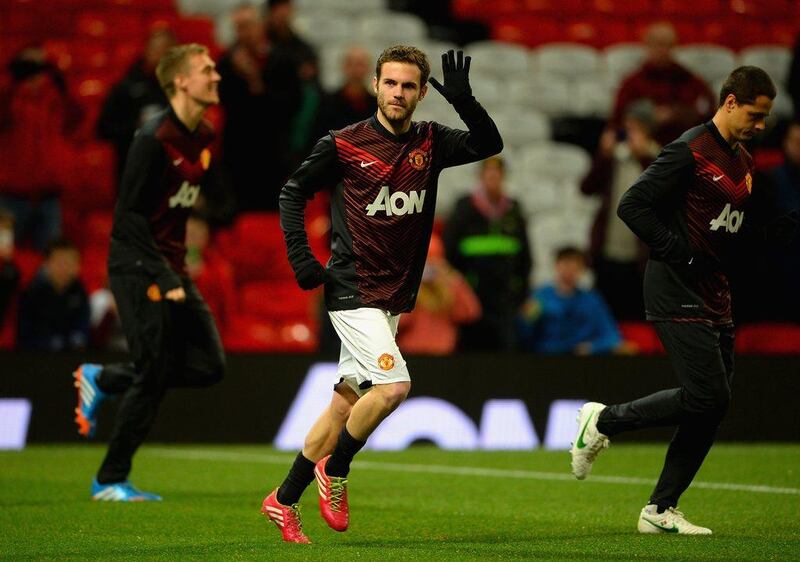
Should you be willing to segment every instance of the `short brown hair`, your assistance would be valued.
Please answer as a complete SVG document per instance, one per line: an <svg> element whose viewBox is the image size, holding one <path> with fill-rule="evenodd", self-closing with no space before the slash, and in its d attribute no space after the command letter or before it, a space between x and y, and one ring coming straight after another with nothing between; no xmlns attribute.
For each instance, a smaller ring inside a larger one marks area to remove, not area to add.
<svg viewBox="0 0 800 562"><path fill-rule="evenodd" d="M392 62L400 62L414 64L419 68L421 74L420 79L420 87L425 85L430 74L430 65L426 54L418 48L407 45L398 44L387 48L382 52L377 61L376 66L376 77L380 78L381 71L383 63Z"/></svg>
<svg viewBox="0 0 800 562"><path fill-rule="evenodd" d="M207 54L209 50L205 46L195 43L176 45L168 49L159 61L156 70L156 75L162 89L168 98L172 98L176 92L174 84L174 80L177 74L187 70L187 62L191 56L198 55Z"/></svg>
<svg viewBox="0 0 800 562"><path fill-rule="evenodd" d="M720 91L719 104L721 108L729 94L733 94L736 98L738 104L754 104L758 96L763 95L772 100L776 95L776 89L772 80L764 70L758 67L752 66L740 66L732 71L725 81Z"/></svg>

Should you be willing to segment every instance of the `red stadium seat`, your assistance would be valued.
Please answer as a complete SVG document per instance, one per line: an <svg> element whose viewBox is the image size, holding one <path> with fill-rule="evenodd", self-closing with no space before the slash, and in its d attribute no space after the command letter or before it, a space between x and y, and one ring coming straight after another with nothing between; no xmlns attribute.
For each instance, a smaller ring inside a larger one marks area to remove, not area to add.
<svg viewBox="0 0 800 562"><path fill-rule="evenodd" d="M78 72L95 76L100 75L107 75L115 70L112 64L111 50L106 42L100 42L82 40L73 42L70 46L70 51L72 55L72 66Z"/></svg>
<svg viewBox="0 0 800 562"><path fill-rule="evenodd" d="M114 161L115 157L113 149L109 144L100 142L91 142L78 148L73 159L71 180L66 184L63 196L63 206L81 211L110 210L113 206L115 174L114 167Z"/></svg>
<svg viewBox="0 0 800 562"><path fill-rule="evenodd" d="M592 0L523 0L523 9L525 13L557 16L586 15L590 7Z"/></svg>
<svg viewBox="0 0 800 562"><path fill-rule="evenodd" d="M684 0L659 0L657 8L664 16L671 17L675 16L682 17L696 17L701 16L714 17L718 17L726 12L725 0L694 0L690 1Z"/></svg>
<svg viewBox="0 0 800 562"><path fill-rule="evenodd" d="M132 39L144 37L144 29L142 20L137 11L105 10L101 12L84 12L79 14L75 23L76 32L79 37L92 38L98 40L106 40L128 38Z"/></svg>
<svg viewBox="0 0 800 562"><path fill-rule="evenodd" d="M49 40L44 42L43 46L47 55L48 60L52 61L62 72L69 73L73 65L74 56L72 42L67 40Z"/></svg>
<svg viewBox="0 0 800 562"><path fill-rule="evenodd" d="M760 148L754 152L754 156L756 169L760 171L767 171L783 164L784 160L784 154L782 149L778 148L769 149L765 148Z"/></svg>
<svg viewBox="0 0 800 562"><path fill-rule="evenodd" d="M794 324L765 323L761 324L744 325L738 329L736 339L736 351L740 353L763 354L800 354L800 326Z"/></svg>
<svg viewBox="0 0 800 562"><path fill-rule="evenodd" d="M109 246L113 221L113 210L101 210L91 212L86 216L84 224L84 242L83 247L97 249L107 252Z"/></svg>
<svg viewBox="0 0 800 562"><path fill-rule="evenodd" d="M236 246L230 249L230 254L226 256L231 260L238 284L250 281L285 280L293 280L293 273L286 257L286 250L277 213L245 213L239 217L234 227Z"/></svg>
<svg viewBox="0 0 800 562"><path fill-rule="evenodd" d="M497 40L522 44L530 47L534 47L544 44L563 40L564 33L558 20L551 18L525 16L512 18L501 18L492 22L491 31L492 38Z"/></svg>
<svg viewBox="0 0 800 562"><path fill-rule="evenodd" d="M20 279L19 286L23 288L27 286L32 281L43 261L44 257L36 251L23 248L16 248L14 254L14 262L17 266L20 272Z"/></svg>
<svg viewBox="0 0 800 562"><path fill-rule="evenodd" d="M214 37L214 21L209 18L203 17L192 17L188 18L181 18L176 21L174 25L174 29L179 41L183 43L195 42L206 46L211 49L216 47L216 43Z"/></svg>
<svg viewBox="0 0 800 562"><path fill-rule="evenodd" d="M311 323L294 321L285 323L277 323L268 321L248 315L237 315L232 318L223 334L223 343L226 351L243 352L301 352L306 353L315 351L317 347L317 337L315 328Z"/></svg>
<svg viewBox="0 0 800 562"><path fill-rule="evenodd" d="M652 325L645 322L621 322L618 326L623 339L634 344L639 354L660 354L664 353L663 347Z"/></svg>
<svg viewBox="0 0 800 562"><path fill-rule="evenodd" d="M563 37L566 42L579 43L594 46L599 45L602 39L598 21L591 19L565 19L562 24L564 31Z"/></svg>
<svg viewBox="0 0 800 562"><path fill-rule="evenodd" d="M590 9L598 13L611 15L619 17L626 17L648 15L653 13L655 7L647 0L591 0Z"/></svg>
<svg viewBox="0 0 800 562"><path fill-rule="evenodd" d="M312 307L314 293L303 291L292 279L281 282L251 282L241 285L239 289L240 297L240 310L246 311L251 315L273 320L306 320L310 318L313 312Z"/></svg>
<svg viewBox="0 0 800 562"><path fill-rule="evenodd" d="M94 291L108 286L108 275L107 270L108 252L107 248L90 247L81 249L81 265L80 278L88 294L90 294Z"/></svg>

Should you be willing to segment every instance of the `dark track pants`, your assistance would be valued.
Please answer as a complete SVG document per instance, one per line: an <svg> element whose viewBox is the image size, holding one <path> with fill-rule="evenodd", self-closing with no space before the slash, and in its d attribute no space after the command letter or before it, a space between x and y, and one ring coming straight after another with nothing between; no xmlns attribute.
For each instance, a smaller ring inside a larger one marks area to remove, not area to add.
<svg viewBox="0 0 800 562"><path fill-rule="evenodd" d="M661 475L649 502L663 508L676 506L681 495L688 487L702 464L714 441L717 429L727 410L731 394L731 385L734 369L733 353L734 343L734 327L716 327L696 322L655 322L655 328L668 354L681 386L660 392L626 403L608 406L598 418L597 427L600 432L609 436L635 429L676 425L677 429L669 446Z"/></svg>
<svg viewBox="0 0 800 562"><path fill-rule="evenodd" d="M177 387L205 387L221 381L225 367L225 360L220 337L209 309L194 284L187 278L182 279L187 301L178 304L164 299L155 301L148 297L148 287L153 283L143 276L127 275L111 275L110 282L134 363L105 365L99 381L100 389L113 393L123 393L108 451L97 475L99 483L112 483L126 480L131 469L132 457L148 434L166 390Z"/></svg>

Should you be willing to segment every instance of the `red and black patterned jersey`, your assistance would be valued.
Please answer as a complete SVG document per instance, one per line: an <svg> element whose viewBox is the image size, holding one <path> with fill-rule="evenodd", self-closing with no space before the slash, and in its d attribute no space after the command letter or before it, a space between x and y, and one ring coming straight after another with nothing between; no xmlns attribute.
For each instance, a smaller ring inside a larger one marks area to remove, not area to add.
<svg viewBox="0 0 800 562"><path fill-rule="evenodd" d="M280 198L281 224L285 234L289 259L296 273L315 259L309 248L303 220L306 202L320 189L332 189L332 255L327 267L326 302L329 310L343 310L364 307L378 308L393 313L409 311L414 306L431 235L439 174L443 168L476 161L497 153L502 149L502 139L486 111L473 99L456 108L470 131L455 130L433 122L414 122L406 133L396 136L382 126L375 116L323 137L283 188Z"/></svg>
<svg viewBox="0 0 800 562"><path fill-rule="evenodd" d="M753 189L753 159L742 145L731 146L721 135L713 122L709 122L688 131L665 147L655 162L649 166L621 200L617 213L651 249L651 258L647 265L644 290L647 317L651 320L699 320L723 325L732 323L730 288L726 272L751 213L749 202Z"/></svg>
<svg viewBox="0 0 800 562"><path fill-rule="evenodd" d="M180 276L185 272L185 224L200 191L200 185L211 164L210 144L214 137L213 128L204 119L194 131L189 131L170 108L143 125L134 138L122 176L115 212L109 259L109 271L119 273L133 273L142 272L152 277L164 292L181 286Z"/></svg>

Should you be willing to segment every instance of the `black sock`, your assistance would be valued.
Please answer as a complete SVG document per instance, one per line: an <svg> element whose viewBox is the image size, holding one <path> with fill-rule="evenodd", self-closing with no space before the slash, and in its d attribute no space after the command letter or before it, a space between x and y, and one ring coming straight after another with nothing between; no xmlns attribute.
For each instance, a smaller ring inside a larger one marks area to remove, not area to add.
<svg viewBox="0 0 800 562"><path fill-rule="evenodd" d="M327 462L325 471L328 476L345 477L349 474L350 465L356 453L365 445L365 441L356 440L344 427L341 432L335 450Z"/></svg>
<svg viewBox="0 0 800 562"><path fill-rule="evenodd" d="M307 487L314 479L314 473L315 463L303 456L301 451L297 456L286 478L278 490L277 495L278 502L284 505L290 506L298 502L302 494Z"/></svg>

